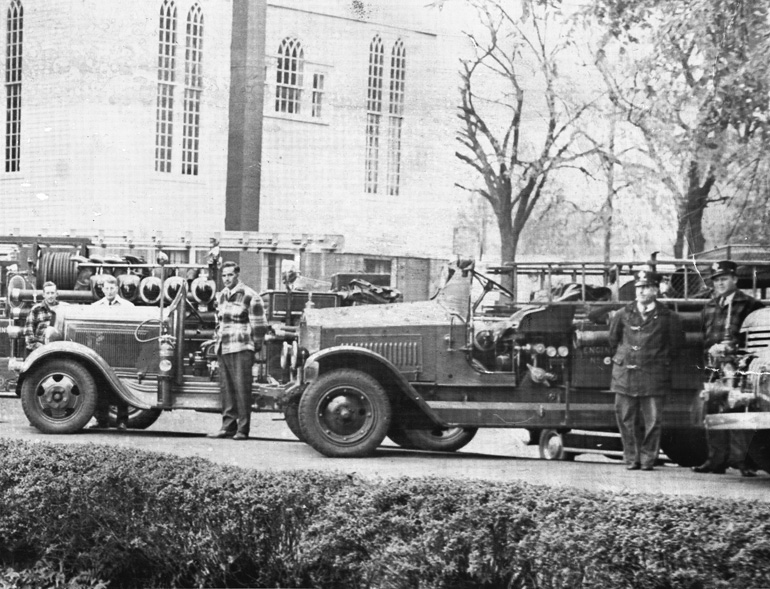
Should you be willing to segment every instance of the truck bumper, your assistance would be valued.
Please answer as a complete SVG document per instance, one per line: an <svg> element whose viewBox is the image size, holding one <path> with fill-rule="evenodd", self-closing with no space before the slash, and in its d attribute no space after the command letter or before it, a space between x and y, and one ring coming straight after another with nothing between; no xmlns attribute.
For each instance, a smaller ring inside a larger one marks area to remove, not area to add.
<svg viewBox="0 0 770 589"><path fill-rule="evenodd" d="M705 421L707 430L746 430L751 431L766 430L770 429L770 412L748 412L744 413L727 413L707 415Z"/></svg>

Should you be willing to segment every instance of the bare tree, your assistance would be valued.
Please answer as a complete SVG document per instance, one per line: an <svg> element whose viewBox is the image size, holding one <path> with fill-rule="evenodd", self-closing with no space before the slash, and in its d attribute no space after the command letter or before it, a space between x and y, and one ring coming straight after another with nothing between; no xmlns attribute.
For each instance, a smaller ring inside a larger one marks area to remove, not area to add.
<svg viewBox="0 0 770 589"><path fill-rule="evenodd" d="M567 93L559 77L559 56L573 43L569 35L559 28L560 11L546 2L525 3L525 15L513 15L508 10L512 3L493 0L467 0L477 11L483 33L466 32L474 50L473 57L461 61L461 102L458 115L463 124L457 136L462 147L455 155L474 170L482 181L480 186L457 184L463 189L480 194L491 206L496 218L501 240L500 258L503 263L515 260L520 237L538 202L547 194L549 183L557 170L569 167L581 169L580 160L596 152L595 145L585 146L574 125L588 107L588 103L574 105L564 98ZM489 89L497 84L504 88L495 96Z"/></svg>

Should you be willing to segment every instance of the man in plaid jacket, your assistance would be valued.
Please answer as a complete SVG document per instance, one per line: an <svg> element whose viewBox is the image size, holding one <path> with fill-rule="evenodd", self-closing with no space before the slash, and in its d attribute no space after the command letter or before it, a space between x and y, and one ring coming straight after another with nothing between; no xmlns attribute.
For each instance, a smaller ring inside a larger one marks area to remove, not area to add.
<svg viewBox="0 0 770 589"><path fill-rule="evenodd" d="M224 262L221 274L224 288L217 297L217 337L216 348L219 367L220 389L222 397L222 425L219 431L208 436L212 438L232 438L236 440L245 440L249 436L251 413L252 368L255 354L261 349L267 327L267 323L261 298L257 293L239 280L240 268L233 262Z"/></svg>
<svg viewBox="0 0 770 589"><path fill-rule="evenodd" d="M59 304L57 299L58 293L56 284L48 280L43 286L43 301L34 305L31 309L25 324L25 336L26 346L29 351L33 351L44 344L46 330L49 326L52 318L53 313Z"/></svg>

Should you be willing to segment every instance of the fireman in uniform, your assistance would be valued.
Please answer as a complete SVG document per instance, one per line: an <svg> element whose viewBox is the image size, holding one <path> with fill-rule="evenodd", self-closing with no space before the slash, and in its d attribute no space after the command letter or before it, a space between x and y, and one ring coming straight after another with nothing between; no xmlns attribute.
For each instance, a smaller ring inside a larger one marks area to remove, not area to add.
<svg viewBox="0 0 770 589"><path fill-rule="evenodd" d="M711 278L713 285L713 297L705 306L702 312L702 328L704 343L704 349L711 358L718 358L737 350L743 343L740 332L741 326L748 315L754 311L763 307L762 303L737 289L737 263L727 260L714 263L711 268ZM708 444L708 460L703 464L693 468L694 472L724 474L728 465L739 469L743 477L753 477L757 474L745 463L752 432L714 430L707 432Z"/></svg>
<svg viewBox="0 0 770 589"><path fill-rule="evenodd" d="M613 358L611 389L615 394L615 404L616 416L623 443L626 468L630 470L652 470L659 453L662 417L665 398L671 388L671 365L683 342L683 334L680 320L676 314L657 300L661 276L654 271L642 270L635 275L636 300L628 304L616 313L611 319L609 337Z"/></svg>

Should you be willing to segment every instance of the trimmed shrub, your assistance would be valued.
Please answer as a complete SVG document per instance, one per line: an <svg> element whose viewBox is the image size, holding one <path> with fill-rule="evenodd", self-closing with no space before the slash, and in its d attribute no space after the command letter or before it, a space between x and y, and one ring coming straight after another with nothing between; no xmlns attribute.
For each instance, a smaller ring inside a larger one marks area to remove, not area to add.
<svg viewBox="0 0 770 589"><path fill-rule="evenodd" d="M103 446L67 446L0 441L0 563L6 567L0 581L14 588L36 584L10 580L15 573L53 579L40 585L94 587L103 579L111 587L182 586L317 587L504 587L521 588L612 587L687 588L756 587L770 584L770 506L745 502L586 492L513 483L409 478L369 481L345 474L310 471L266 473L216 465L202 459L177 457Z"/></svg>

